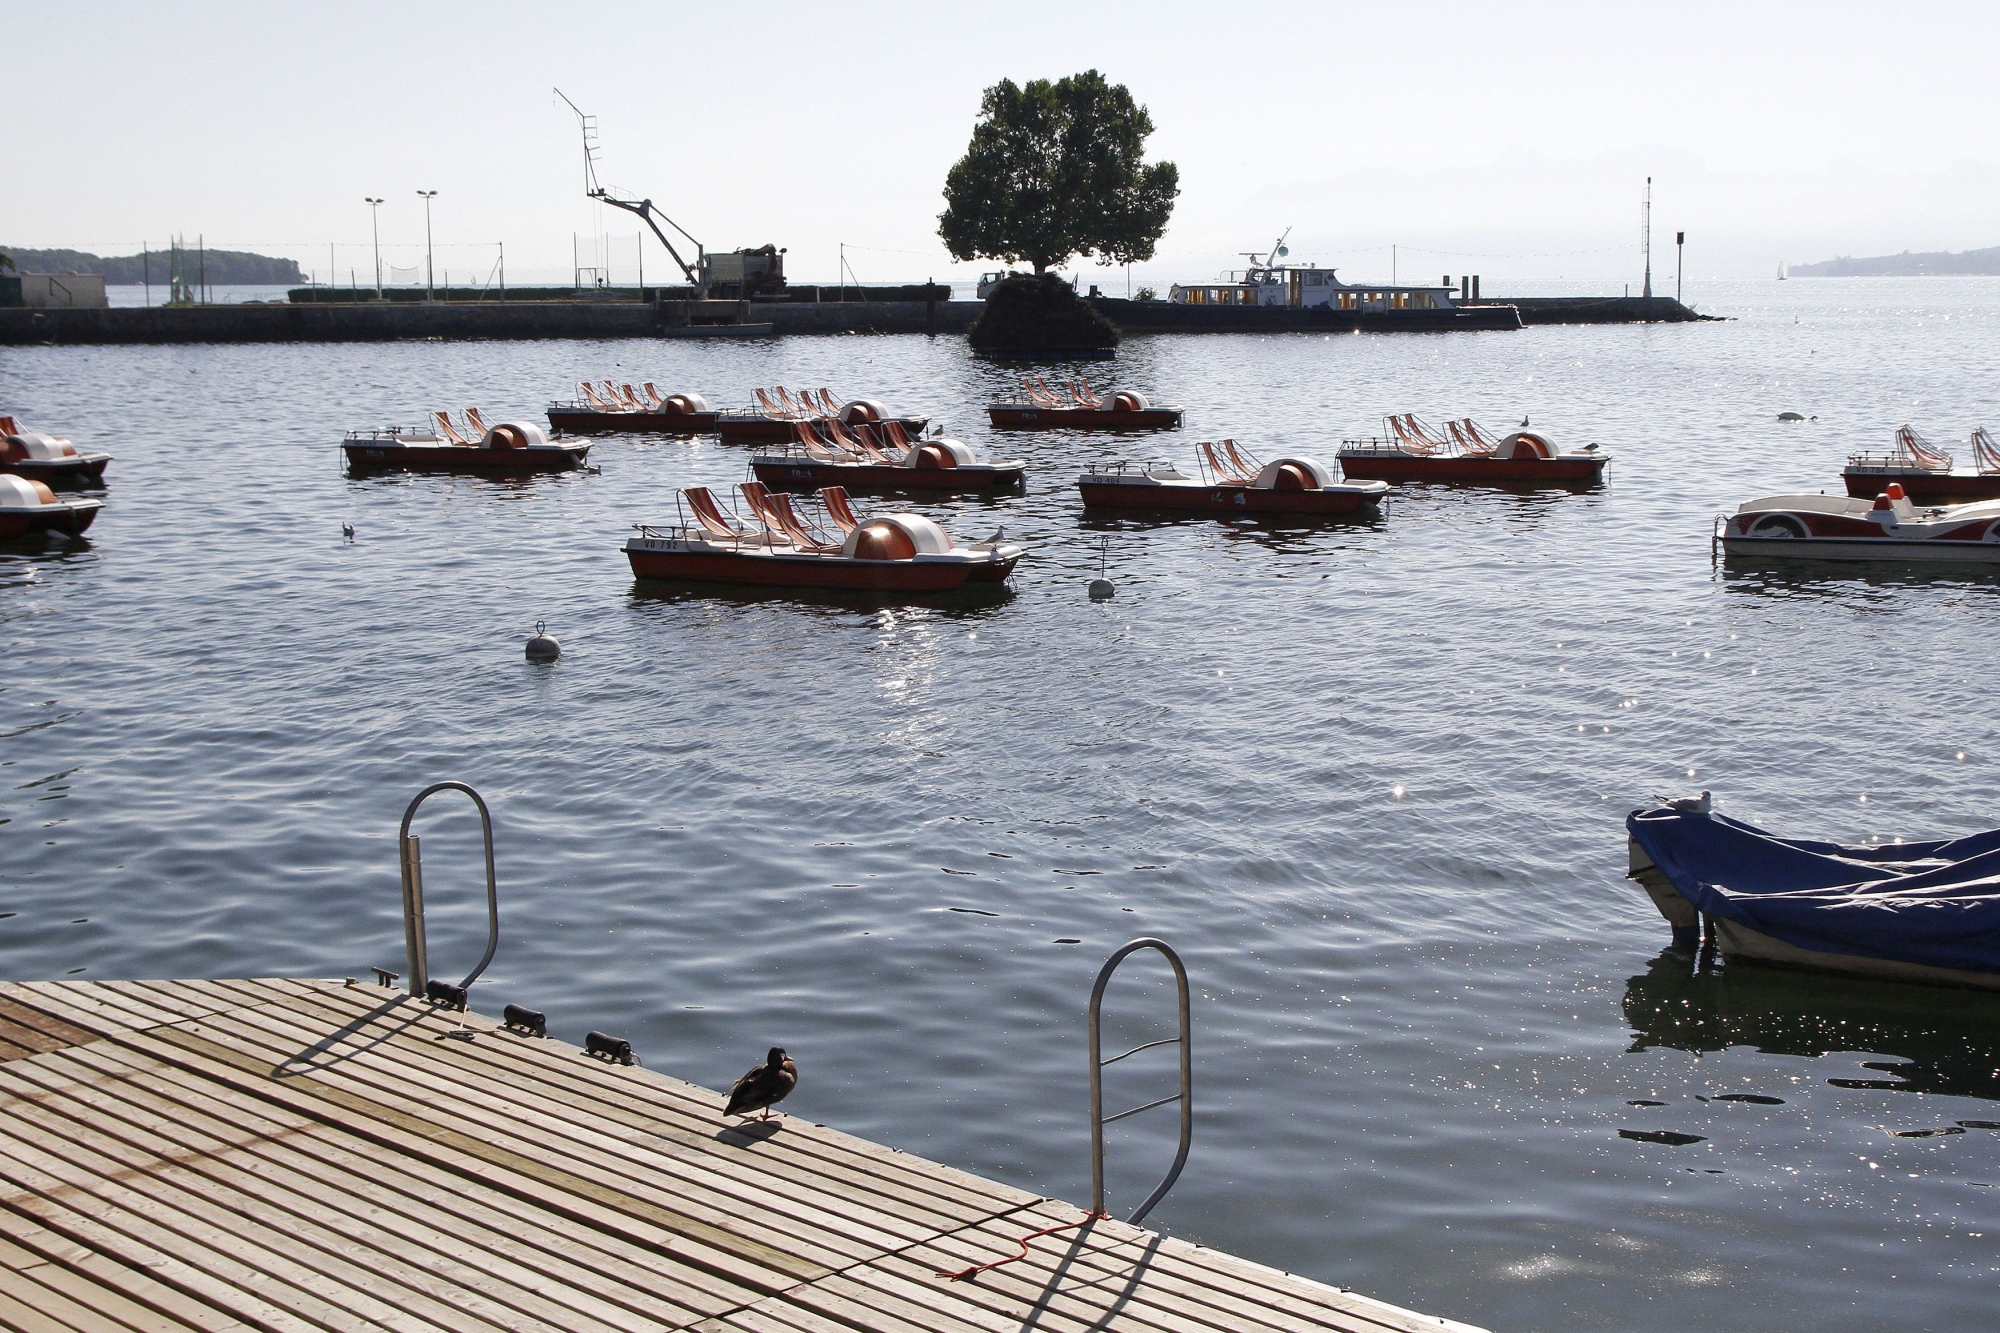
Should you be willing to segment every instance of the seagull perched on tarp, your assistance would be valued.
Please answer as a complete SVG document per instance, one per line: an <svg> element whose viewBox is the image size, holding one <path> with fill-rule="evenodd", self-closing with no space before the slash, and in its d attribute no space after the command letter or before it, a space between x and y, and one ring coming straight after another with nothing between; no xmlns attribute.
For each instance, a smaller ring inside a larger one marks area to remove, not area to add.
<svg viewBox="0 0 2000 1333"><path fill-rule="evenodd" d="M1661 796L1654 797L1662 806L1684 812L1709 814L1712 807L1711 791L1703 789L1698 798L1692 797L1672 799Z"/></svg>
<svg viewBox="0 0 2000 1333"><path fill-rule="evenodd" d="M726 1116L744 1115L754 1111L762 1111L761 1120L770 1118L769 1108L785 1098L797 1086L798 1076L796 1065L779 1046L769 1049L766 1062L752 1068L733 1084L724 1112Z"/></svg>

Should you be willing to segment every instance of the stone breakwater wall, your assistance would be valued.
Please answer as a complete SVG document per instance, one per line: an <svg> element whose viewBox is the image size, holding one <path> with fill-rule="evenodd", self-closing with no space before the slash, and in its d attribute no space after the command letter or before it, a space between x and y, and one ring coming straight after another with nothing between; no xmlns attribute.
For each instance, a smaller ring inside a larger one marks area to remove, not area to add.
<svg viewBox="0 0 2000 1333"><path fill-rule="evenodd" d="M175 343L340 342L434 339L597 339L650 337L690 323L771 323L780 335L862 332L964 334L984 307L979 301L802 303L656 301L648 302L515 302L220 305L184 308L0 309L0 345ZM1525 324L1679 322L1707 319L1671 298L1608 298L1524 298L1440 311L1352 312L1249 307L1198 307L1104 299L1091 302L1126 333L1221 332L1434 332L1520 328Z"/></svg>
<svg viewBox="0 0 2000 1333"><path fill-rule="evenodd" d="M592 339L652 337L667 329L694 323L773 323L778 333L899 332L964 333L982 306L977 302L866 302L787 305L731 302L538 302L220 305L188 308L0 309L0 345L160 343L335 342L440 339Z"/></svg>

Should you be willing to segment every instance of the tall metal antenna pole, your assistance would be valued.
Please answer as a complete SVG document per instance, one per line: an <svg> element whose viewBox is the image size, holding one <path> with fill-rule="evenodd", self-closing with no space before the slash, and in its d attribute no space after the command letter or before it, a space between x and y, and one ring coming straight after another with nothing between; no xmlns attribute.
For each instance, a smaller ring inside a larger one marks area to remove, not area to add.
<svg viewBox="0 0 2000 1333"><path fill-rule="evenodd" d="M1650 224L1651 194L1651 177L1647 176L1644 200L1642 211L1642 243L1645 261L1645 270L1643 295L1649 299L1653 294L1651 283L1650 256L1651 230Z"/></svg>

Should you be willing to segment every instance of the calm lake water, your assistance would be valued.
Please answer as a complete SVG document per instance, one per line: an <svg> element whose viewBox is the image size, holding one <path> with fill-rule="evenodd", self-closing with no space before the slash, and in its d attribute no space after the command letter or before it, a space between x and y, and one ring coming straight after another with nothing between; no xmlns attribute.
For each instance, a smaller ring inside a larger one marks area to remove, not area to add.
<svg viewBox="0 0 2000 1333"><path fill-rule="evenodd" d="M0 546L0 974L16 978L357 974L402 962L394 830L409 797L441 777L479 786L497 816L504 941L474 1003L542 1007L565 1039L596 1026L630 1038L649 1067L720 1087L776 1042L800 1062L796 1113L1057 1197L1088 1200L1083 1005L1103 956L1141 933L1173 941L1195 980L1197 1132L1187 1173L1151 1219L1174 1233L1427 1311L1500 1328L1990 1328L2000 1223L2000 1000L1759 971L1693 976L1625 869L1623 815L1655 794L1711 788L1727 812L1792 834L1847 839L1960 834L1994 824L1996 577L1710 563L1710 517L1757 493L1838 487L1842 458L1908 420L1939 443L1999 421L2000 282L1971 279L1706 284L1689 299L1732 322L1425 336L1136 338L1095 375L1188 406L1186 430L1138 440L991 433L979 408L1010 381L950 338L830 336L735 347L617 342L8 349L0 359L0 409L114 453L106 509L85 543ZM932 415L983 453L1030 460L1025 495L917 505L971 540L1000 527L1030 548L1008 596L901 610L772 596L728 599L635 586L619 548L632 522L672 520L676 486L739 481L748 450L710 440L602 439L589 473L524 481L342 476L340 432L469 405L529 420L579 376L642 379L736 403L758 384L826 385ZM1381 521L1342 527L1084 520L1071 483L1086 460L1121 455L1191 457L1204 437L1320 456L1394 410L1534 425L1615 454L1605 488L1580 494L1399 490ZM456 979L482 946L475 820L455 797L422 817L436 972ZM1170 1109L1113 1127L1113 1207L1134 1207L1172 1155ZM1112 988L1112 1041L1163 1035L1172 1013L1158 958L1142 955ZM1116 1107L1171 1091L1171 1049L1116 1066ZM554 667L521 660L537 618L566 646ZM1084 597L1106 539L1114 602Z"/></svg>

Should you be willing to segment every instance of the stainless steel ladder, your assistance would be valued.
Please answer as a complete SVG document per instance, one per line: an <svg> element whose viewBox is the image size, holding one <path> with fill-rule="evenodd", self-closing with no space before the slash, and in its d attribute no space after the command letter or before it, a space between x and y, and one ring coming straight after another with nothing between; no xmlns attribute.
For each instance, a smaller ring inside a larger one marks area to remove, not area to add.
<svg viewBox="0 0 2000 1333"><path fill-rule="evenodd" d="M1112 954L1100 970L1089 1001L1088 1026L1091 1115L1092 1214L1104 1216L1104 1127L1108 1124L1170 1102L1180 1102L1180 1131L1178 1151L1170 1171L1127 1221L1137 1225L1174 1185L1188 1157L1193 1128L1190 998L1186 970L1174 949L1158 938L1144 937L1131 941ZM1125 957L1144 949L1153 949L1164 955L1173 969L1178 986L1178 1037L1147 1042L1108 1059L1101 1059L1100 1004L1110 979ZM1102 1067L1149 1049L1173 1044L1180 1046L1180 1092L1105 1118L1102 1108Z"/></svg>
<svg viewBox="0 0 2000 1333"><path fill-rule="evenodd" d="M492 823L487 805L475 789L459 781L441 781L423 790L411 801L402 820L398 842L401 871L408 992L413 996L437 999L464 1009L467 991L493 960L499 940L499 920ZM472 799L481 818L485 856L489 930L486 950L479 962L457 987L432 982L429 973L419 838L411 835L411 824L419 808L433 795L448 790L462 791Z"/></svg>

